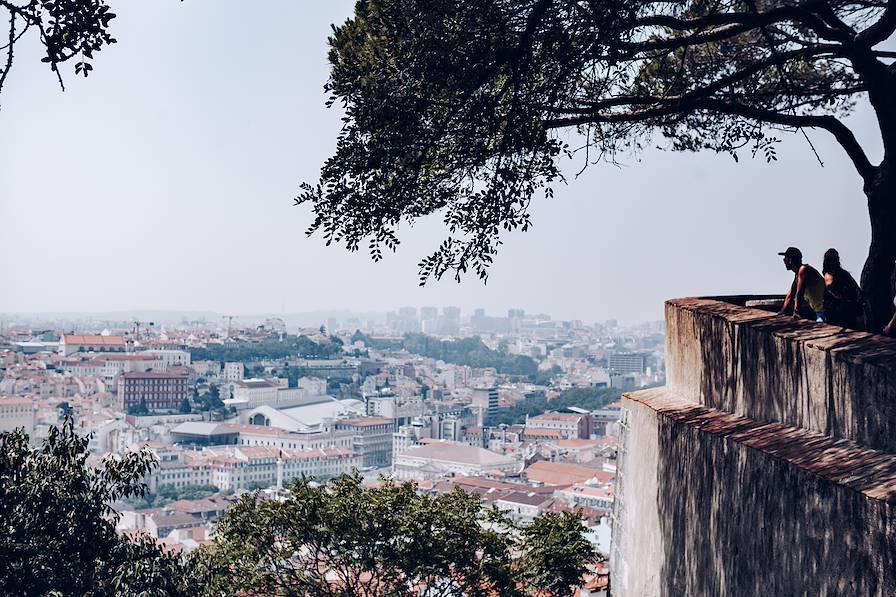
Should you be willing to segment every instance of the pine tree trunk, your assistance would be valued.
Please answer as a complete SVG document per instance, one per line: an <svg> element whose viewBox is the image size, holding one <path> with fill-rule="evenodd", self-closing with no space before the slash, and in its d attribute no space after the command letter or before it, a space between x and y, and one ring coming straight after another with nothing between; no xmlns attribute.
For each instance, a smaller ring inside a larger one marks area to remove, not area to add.
<svg viewBox="0 0 896 597"><path fill-rule="evenodd" d="M889 320L893 312L893 289L891 281L896 261L896 165L885 160L878 168L875 177L867 182L864 189L867 196L872 235L869 253L861 275L861 285L865 302L865 321L867 330L879 333Z"/></svg>

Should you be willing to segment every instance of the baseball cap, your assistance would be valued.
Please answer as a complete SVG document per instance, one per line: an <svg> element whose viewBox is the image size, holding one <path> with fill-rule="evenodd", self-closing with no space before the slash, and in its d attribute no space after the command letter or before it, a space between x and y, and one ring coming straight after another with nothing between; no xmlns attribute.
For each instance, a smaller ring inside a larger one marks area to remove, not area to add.
<svg viewBox="0 0 896 597"><path fill-rule="evenodd" d="M779 252L778 255L784 256L792 258L802 260L802 253L798 248L794 247L789 247L783 252Z"/></svg>

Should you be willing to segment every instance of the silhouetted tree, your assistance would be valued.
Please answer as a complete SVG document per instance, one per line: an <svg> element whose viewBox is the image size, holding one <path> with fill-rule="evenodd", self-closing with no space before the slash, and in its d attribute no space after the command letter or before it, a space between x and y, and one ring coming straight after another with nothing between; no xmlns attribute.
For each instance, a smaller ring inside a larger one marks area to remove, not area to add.
<svg viewBox="0 0 896 597"><path fill-rule="evenodd" d="M0 0L0 16L7 25L6 35L1 38L0 47L5 53L5 61L0 64L0 93L12 66L16 45L25 36L29 34L43 46L44 55L40 61L49 64L64 91L64 86L59 64L73 60L75 73L86 77L93 69L91 62L93 54L116 41L108 32L109 22L116 17L103 0Z"/></svg>
<svg viewBox="0 0 896 597"><path fill-rule="evenodd" d="M561 178L556 158L570 153L556 131L575 128L585 137L585 161L612 160L621 152L640 148L658 133L673 150L707 149L737 156L740 149L774 160L778 132L820 129L834 136L862 179L871 221L872 241L862 278L871 324L878 329L891 311L887 281L896 256L896 79L895 52L880 47L896 31L896 5L888 0L493 0L366 0L357 2L354 17L335 29L330 41L329 105L338 104L346 113L334 156L324 164L318 185L304 184L296 203L311 203L316 217L308 232L320 231L327 243L343 243L351 251L366 243L374 260L382 258L382 248L395 249L398 225L436 212L442 216L450 234L434 253L420 262L420 281L471 270L484 279L505 231L530 227L529 205L534 196ZM841 118L865 97L876 115L884 159L874 164Z"/></svg>

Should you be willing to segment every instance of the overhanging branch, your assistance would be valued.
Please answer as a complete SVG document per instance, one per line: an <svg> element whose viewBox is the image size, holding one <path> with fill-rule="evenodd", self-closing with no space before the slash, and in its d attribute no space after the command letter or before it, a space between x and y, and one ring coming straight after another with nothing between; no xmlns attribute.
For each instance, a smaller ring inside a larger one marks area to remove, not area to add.
<svg viewBox="0 0 896 597"><path fill-rule="evenodd" d="M851 130L835 117L827 115L803 115L789 114L714 98L670 98L654 97L649 107L637 107L625 112L596 113L548 120L543 123L546 129L563 128L587 124L616 123L649 123L657 119L686 114L701 110L746 118L761 122L796 128L819 128L830 132L848 155L860 176L866 180L874 175L875 169ZM647 105L645 96L639 100L641 106Z"/></svg>

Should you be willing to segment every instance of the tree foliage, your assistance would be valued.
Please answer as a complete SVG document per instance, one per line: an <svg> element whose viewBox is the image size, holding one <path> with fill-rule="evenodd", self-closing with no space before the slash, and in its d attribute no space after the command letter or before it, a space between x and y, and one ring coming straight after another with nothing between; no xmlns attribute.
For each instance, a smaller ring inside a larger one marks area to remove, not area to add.
<svg viewBox="0 0 896 597"><path fill-rule="evenodd" d="M343 351L341 343L331 341L326 343L319 344L305 336L289 335L281 339L273 335L260 342L240 342L224 344L210 344L204 348L190 348L192 360L208 360L228 362L249 362L261 360L269 360L293 357L304 357L325 358L337 356Z"/></svg>
<svg viewBox="0 0 896 597"><path fill-rule="evenodd" d="M513 355L491 349L477 336L453 340L441 340L421 333L405 334L403 342L403 348L409 352L455 364L479 368L495 368L498 373L533 378L538 374L538 365L532 358L524 355Z"/></svg>
<svg viewBox="0 0 896 597"><path fill-rule="evenodd" d="M549 400L541 393L527 397L510 407L499 409L493 416L492 425L505 424L521 424L525 422L527 416L536 416L551 410L559 410L571 407L576 407L588 410L596 410L604 407L621 398L622 391L614 388L570 388L562 392L557 396Z"/></svg>
<svg viewBox="0 0 896 597"><path fill-rule="evenodd" d="M49 594L102 596L123 595L192 595L198 590L178 556L164 551L148 537L128 539L116 535L114 513L109 510L109 503L123 498L142 495L145 488L140 481L153 465L152 455L145 451L132 452L120 458L106 458L98 469L88 465L88 438L79 437L74 431L72 420L68 417L62 427L52 427L42 445L36 448L29 445L28 436L21 431L0 434L0 593L7 595L45 595Z"/></svg>
<svg viewBox="0 0 896 597"><path fill-rule="evenodd" d="M782 131L820 130L831 134L843 148L863 180L872 220L872 248L862 285L879 311L896 251L896 156L896 53L879 47L896 31L896 6L889 0L364 0L356 3L354 16L335 29L330 39L329 105L337 105L346 112L334 155L324 164L318 184L305 184L296 202L311 204L315 217L308 234L320 231L327 243L341 243L353 251L365 244L375 260L398 244L398 227L435 213L447 224L448 238L420 263L420 282L452 272L458 277L469 269L485 279L504 231L528 228L530 200L561 178L557 156L572 154L558 131L571 128L582 134L584 163L611 159L662 139L664 148L690 151L707 149L736 156L743 151L775 161L775 144ZM866 97L876 114L886 156L874 165L841 117Z"/></svg>
<svg viewBox="0 0 896 597"><path fill-rule="evenodd" d="M379 487L365 488L359 476L345 476L320 486L303 479L293 483L286 501L260 501L256 495L246 495L219 520L215 544L200 551L197 559L208 580L208 594L225 595L245 594L407 596L414 595L451 596L493 594L512 595L566 595L578 584L594 554L584 536L582 523L575 515L547 515L522 531L500 512L484 509L478 496L460 491L433 497L419 494L414 485L383 481Z"/></svg>
<svg viewBox="0 0 896 597"><path fill-rule="evenodd" d="M110 23L116 16L103 0L0 0L0 16L7 16L7 34L0 47L5 53L5 64L0 65L0 92L3 87L13 62L16 45L29 31L42 45L44 52L41 62L48 64L64 91L64 86L60 64L74 60L74 72L85 77L93 70L92 60L94 53L117 41L108 32Z"/></svg>

